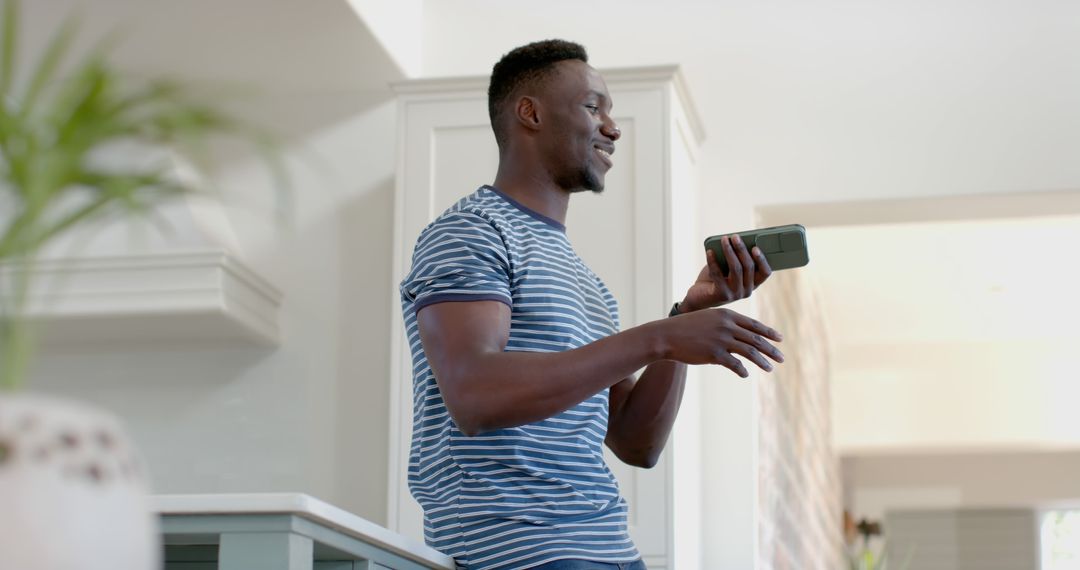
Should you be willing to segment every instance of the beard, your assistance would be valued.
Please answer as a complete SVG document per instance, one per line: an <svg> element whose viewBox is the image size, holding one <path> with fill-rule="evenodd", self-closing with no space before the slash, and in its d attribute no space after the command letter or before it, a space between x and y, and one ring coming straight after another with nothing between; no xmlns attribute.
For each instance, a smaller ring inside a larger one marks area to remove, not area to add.
<svg viewBox="0 0 1080 570"><path fill-rule="evenodd" d="M604 187L604 178L593 169L587 167L583 167L575 171L566 173L555 180L561 188L567 189L570 193L576 193L588 191L597 194L603 193Z"/></svg>

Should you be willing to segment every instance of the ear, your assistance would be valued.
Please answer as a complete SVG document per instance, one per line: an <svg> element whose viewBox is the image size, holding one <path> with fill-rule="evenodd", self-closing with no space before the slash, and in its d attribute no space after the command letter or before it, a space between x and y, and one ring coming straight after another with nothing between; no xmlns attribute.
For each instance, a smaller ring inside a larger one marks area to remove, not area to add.
<svg viewBox="0 0 1080 570"><path fill-rule="evenodd" d="M519 98L515 107L515 119L520 125L529 130L538 130L542 122L541 118L540 103L536 98L529 96L524 96Z"/></svg>

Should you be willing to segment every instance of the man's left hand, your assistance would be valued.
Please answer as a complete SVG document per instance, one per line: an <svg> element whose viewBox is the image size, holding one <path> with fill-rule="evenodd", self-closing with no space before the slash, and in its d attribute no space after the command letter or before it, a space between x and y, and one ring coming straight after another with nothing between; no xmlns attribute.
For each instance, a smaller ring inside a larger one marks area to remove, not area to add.
<svg viewBox="0 0 1080 570"><path fill-rule="evenodd" d="M771 275L771 270L763 252L756 245L750 252L738 235L721 237L721 246L730 272L725 276L713 251L706 250L707 263L679 306L679 312L683 313L727 304L740 299L746 298Z"/></svg>

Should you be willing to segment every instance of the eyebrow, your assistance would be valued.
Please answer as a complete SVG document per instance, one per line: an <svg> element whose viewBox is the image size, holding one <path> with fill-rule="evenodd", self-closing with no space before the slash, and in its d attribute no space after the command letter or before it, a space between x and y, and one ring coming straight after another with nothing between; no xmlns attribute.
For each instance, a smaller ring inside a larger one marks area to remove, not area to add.
<svg viewBox="0 0 1080 570"><path fill-rule="evenodd" d="M609 102L609 107L608 111L614 107L613 103L608 96L601 92L595 89L589 89L589 95L597 97L600 102Z"/></svg>

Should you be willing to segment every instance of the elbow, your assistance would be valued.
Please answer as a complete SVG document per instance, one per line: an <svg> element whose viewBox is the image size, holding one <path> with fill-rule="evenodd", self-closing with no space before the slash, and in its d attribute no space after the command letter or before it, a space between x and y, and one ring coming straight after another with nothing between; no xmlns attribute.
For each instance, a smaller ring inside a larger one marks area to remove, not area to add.
<svg viewBox="0 0 1080 570"><path fill-rule="evenodd" d="M476 413L469 413L462 410L453 408L447 403L447 409L454 425L461 433L467 437L472 437L488 431Z"/></svg>
<svg viewBox="0 0 1080 570"><path fill-rule="evenodd" d="M630 450L613 450L618 458L624 463L633 467L648 469L655 467L659 461L661 455L662 449L652 447Z"/></svg>
<svg viewBox="0 0 1080 570"><path fill-rule="evenodd" d="M635 467L646 469L651 469L656 466L660 457L659 453L647 452L641 454L635 458L634 462L629 464Z"/></svg>
<svg viewBox="0 0 1080 570"><path fill-rule="evenodd" d="M468 438L490 431L490 427L482 416L480 408L476 406L471 406L467 398L463 399L444 394L444 404L454 426L459 431Z"/></svg>
<svg viewBox="0 0 1080 570"><path fill-rule="evenodd" d="M461 422L454 418L454 422L458 430L467 437L473 437L481 434L485 431L477 425L468 423Z"/></svg>
<svg viewBox="0 0 1080 570"><path fill-rule="evenodd" d="M628 465L639 468L650 469L658 464L666 443L666 438L658 439L652 434L636 431L632 433L628 433L619 425L609 427L609 432L605 442L609 448L619 460Z"/></svg>

